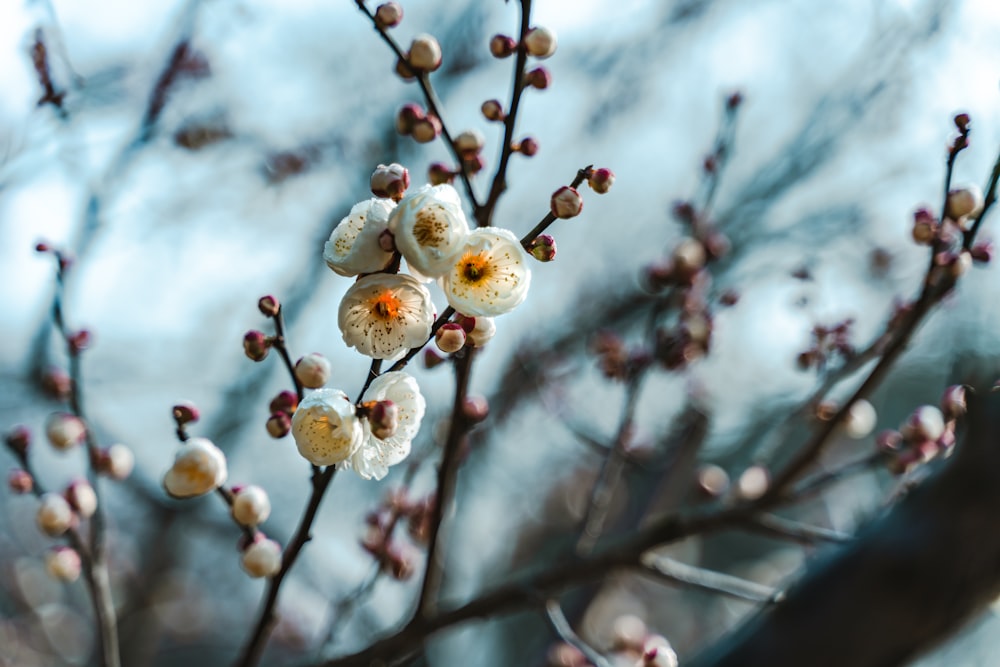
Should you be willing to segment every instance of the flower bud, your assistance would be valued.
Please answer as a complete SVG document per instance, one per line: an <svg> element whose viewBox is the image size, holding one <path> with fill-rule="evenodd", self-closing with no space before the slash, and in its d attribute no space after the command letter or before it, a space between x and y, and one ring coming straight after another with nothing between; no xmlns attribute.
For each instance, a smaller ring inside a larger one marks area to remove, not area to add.
<svg viewBox="0 0 1000 667"><path fill-rule="evenodd" d="M994 253L994 244L990 241L979 241L974 244L970 251L971 258L976 262L982 263L986 263L990 262Z"/></svg>
<svg viewBox="0 0 1000 667"><path fill-rule="evenodd" d="M915 242L922 245L928 245L933 241L937 234L938 226L938 222L931 212L925 208L920 208L914 214L914 224L912 230L912 236Z"/></svg>
<svg viewBox="0 0 1000 667"><path fill-rule="evenodd" d="M282 555L281 547L278 543L263 536L263 534L257 533L260 537L246 547L241 556L241 566L248 575L254 578L271 577L278 573L281 569Z"/></svg>
<svg viewBox="0 0 1000 667"><path fill-rule="evenodd" d="M617 651L624 651L641 650L648 632L645 622L637 616L629 614L617 617L612 626L612 646Z"/></svg>
<svg viewBox="0 0 1000 667"><path fill-rule="evenodd" d="M410 135L416 123L425 118L425 113L422 107L414 103L409 103L402 106L397 114L396 121L396 128L399 133L403 135Z"/></svg>
<svg viewBox="0 0 1000 667"><path fill-rule="evenodd" d="M82 570L82 562L78 552L68 546L56 546L47 552L45 558L45 567L49 575L58 580L66 582L72 582L78 579Z"/></svg>
<svg viewBox="0 0 1000 667"><path fill-rule="evenodd" d="M534 27L529 30L524 39L524 46L529 54L541 59L547 58L551 56L555 53L557 45L557 40L556 35L552 30L542 27Z"/></svg>
<svg viewBox="0 0 1000 667"><path fill-rule="evenodd" d="M967 409L966 394L966 389L964 385L953 385L948 387L942 395L941 406L943 414L946 419L954 419L965 414Z"/></svg>
<svg viewBox="0 0 1000 667"><path fill-rule="evenodd" d="M90 518L97 511L98 501L96 493L92 486L85 480L75 480L68 486L64 492L64 496L72 509L81 517L85 519Z"/></svg>
<svg viewBox="0 0 1000 667"><path fill-rule="evenodd" d="M289 415L294 414L298 404L298 398L295 392L288 390L283 390L276 395L271 401L269 405L269 409L271 413L281 412Z"/></svg>
<svg viewBox="0 0 1000 667"><path fill-rule="evenodd" d="M548 69L540 66L532 69L525 73L524 80L524 86L531 87L540 90L544 90L551 86L552 80L552 76Z"/></svg>
<svg viewBox="0 0 1000 667"><path fill-rule="evenodd" d="M590 173L588 180L588 185L595 193L604 194L608 192L615 182L615 176L612 170L605 168L598 168Z"/></svg>
<svg viewBox="0 0 1000 667"><path fill-rule="evenodd" d="M434 114L429 114L422 119L418 120L414 123L411 135L416 142L420 143L428 143L436 138L442 132L442 126L440 120Z"/></svg>
<svg viewBox="0 0 1000 667"><path fill-rule="evenodd" d="M205 494L215 490L225 482L228 474L226 458L222 451L206 438L194 437L186 441L178 450L173 464L164 477L163 484L168 494L176 498L187 498Z"/></svg>
<svg viewBox="0 0 1000 667"><path fill-rule="evenodd" d="M548 262L554 260L556 255L556 243L554 238L547 234L542 234L535 238L531 243L529 247L529 251L535 259L541 262Z"/></svg>
<svg viewBox="0 0 1000 667"><path fill-rule="evenodd" d="M383 29L397 26L401 21L403 17L403 9L399 3L393 1L379 5L375 12L375 19L378 26Z"/></svg>
<svg viewBox="0 0 1000 667"><path fill-rule="evenodd" d="M905 439L912 442L923 440L936 441L943 433L945 429L944 418L941 412L937 407L926 405L918 408L913 412L901 429Z"/></svg>
<svg viewBox="0 0 1000 667"><path fill-rule="evenodd" d="M16 425L6 435L5 440L8 447L16 456L21 457L25 456L28 450L31 440L31 432L25 425Z"/></svg>
<svg viewBox="0 0 1000 667"><path fill-rule="evenodd" d="M63 496L55 493L47 493L42 496L36 516L36 521L39 528L49 536L56 537L66 532L75 522L73 511L69 504Z"/></svg>
<svg viewBox="0 0 1000 667"><path fill-rule="evenodd" d="M483 421L488 417L489 411L489 404L485 397L477 395L465 397L462 403L461 410L462 416L471 423L475 424Z"/></svg>
<svg viewBox="0 0 1000 667"><path fill-rule="evenodd" d="M331 368L329 361L322 355L318 353L311 353L301 358L296 362L294 371L296 377L301 383L305 387L314 389L323 387L330 378Z"/></svg>
<svg viewBox="0 0 1000 667"><path fill-rule="evenodd" d="M430 347L426 347L423 352L423 359L424 367L428 369L434 368L446 361L446 358L441 356Z"/></svg>
<svg viewBox="0 0 1000 667"><path fill-rule="evenodd" d="M672 256L674 271L682 276L689 277L699 271L705 264L707 257L704 245L698 240L691 238L686 238L679 243L675 248Z"/></svg>
<svg viewBox="0 0 1000 667"><path fill-rule="evenodd" d="M368 410L368 422L373 436L381 440L385 440L395 434L399 426L399 410L397 405L389 400L384 400L380 401L375 401Z"/></svg>
<svg viewBox="0 0 1000 667"><path fill-rule="evenodd" d="M86 435L86 427L81 419L69 413L52 413L46 421L46 436L54 448L65 451L72 448L82 442Z"/></svg>
<svg viewBox="0 0 1000 667"><path fill-rule="evenodd" d="M398 202L403 196L410 184L410 177L407 169L398 163L387 165L381 164L377 166L372 175L370 181L371 192L377 197L388 198Z"/></svg>
<svg viewBox="0 0 1000 667"><path fill-rule="evenodd" d="M876 438L876 446L879 451L885 454L897 453L901 448L903 440L903 436L899 431L888 429L880 432Z"/></svg>
<svg viewBox="0 0 1000 667"><path fill-rule="evenodd" d="M392 547L387 550L385 558L387 567L392 577L397 580L402 581L408 580L415 572L414 558L410 550L406 550L396 547Z"/></svg>
<svg viewBox="0 0 1000 667"><path fill-rule="evenodd" d="M513 54L517 47L517 43L513 38L501 34L497 34L492 37L489 44L489 48L492 55L499 59L506 58Z"/></svg>
<svg viewBox="0 0 1000 667"><path fill-rule="evenodd" d="M758 464L747 468L740 476L736 483L735 489L737 494L741 499L751 501L755 500L763 496L767 491L770 485L770 475L767 469L763 466Z"/></svg>
<svg viewBox="0 0 1000 667"><path fill-rule="evenodd" d="M259 362L265 359L269 352L271 342L263 332L255 330L251 330L245 334L243 343L246 356L254 361Z"/></svg>
<svg viewBox="0 0 1000 667"><path fill-rule="evenodd" d="M99 469L113 479L121 481L127 478L131 473L134 467L135 461L134 455L130 448L123 444L113 444L102 453Z"/></svg>
<svg viewBox="0 0 1000 667"><path fill-rule="evenodd" d="M966 273L972 267L973 259L970 252L966 251L962 251L956 256L952 260L948 265L951 275L956 278L960 277Z"/></svg>
<svg viewBox="0 0 1000 667"><path fill-rule="evenodd" d="M428 180L431 185L435 185L449 184L453 182L455 174L448 166L440 162L435 162L430 165L428 172Z"/></svg>
<svg viewBox="0 0 1000 667"><path fill-rule="evenodd" d="M851 404L844 422L844 431L851 439L860 439L868 436L875 428L877 421L877 414L874 408L868 400L860 399Z"/></svg>
<svg viewBox="0 0 1000 667"><path fill-rule="evenodd" d="M466 340L466 333L462 326L454 322L447 322L435 334L435 341L437 346L441 351L449 354L456 352L464 347Z"/></svg>
<svg viewBox="0 0 1000 667"><path fill-rule="evenodd" d="M663 637L655 636L646 640L641 660L637 663L637 667L678 667L678 659L676 654L667 640Z"/></svg>
<svg viewBox="0 0 1000 667"><path fill-rule="evenodd" d="M8 474L8 487L14 494L26 494L31 492L34 487L34 480L30 473L20 468L12 468Z"/></svg>
<svg viewBox="0 0 1000 667"><path fill-rule="evenodd" d="M415 79L416 75L407 60L409 54L405 54L404 58L397 59L395 70L398 76L405 81L411 81Z"/></svg>
<svg viewBox="0 0 1000 667"><path fill-rule="evenodd" d="M280 311L280 303L277 298L271 295L265 295L258 300L258 310L266 317L276 317Z"/></svg>
<svg viewBox="0 0 1000 667"><path fill-rule="evenodd" d="M964 187L950 190L947 196L945 211L947 217L959 223L964 230L967 226L962 224L963 219L976 216L982 210L984 203L983 193L977 185L972 184Z"/></svg>
<svg viewBox="0 0 1000 667"><path fill-rule="evenodd" d="M482 347L493 338L496 332L496 327L494 318L485 316L479 316L472 319L474 324L471 329L467 331L467 339L470 344L475 347Z"/></svg>
<svg viewBox="0 0 1000 667"><path fill-rule="evenodd" d="M962 132L967 132L971 121L969 114L965 113L959 113L954 118L954 122L958 130Z"/></svg>
<svg viewBox="0 0 1000 667"><path fill-rule="evenodd" d="M563 186L554 192L550 200L550 210L555 217L562 219L566 219L578 216L581 212L583 207L583 200L576 189L568 186Z"/></svg>
<svg viewBox="0 0 1000 667"><path fill-rule="evenodd" d="M89 347L92 341L92 335L87 329L82 329L68 335L67 341L70 355L76 355Z"/></svg>
<svg viewBox="0 0 1000 667"><path fill-rule="evenodd" d="M183 402L173 406L172 411L174 419L179 426L183 426L190 423L194 423L198 421L200 417L200 413L197 407L192 402Z"/></svg>
<svg viewBox="0 0 1000 667"><path fill-rule="evenodd" d="M42 388L45 393L54 399L64 401L68 400L72 391L72 381L70 377L63 369L56 367L48 367L42 374L40 379Z"/></svg>
<svg viewBox="0 0 1000 667"><path fill-rule="evenodd" d="M485 143L485 139L482 133L476 130L467 130L456 136L454 141L455 147L458 153L464 156L470 154L475 155L483 150Z"/></svg>
<svg viewBox="0 0 1000 667"><path fill-rule="evenodd" d="M471 174L477 174L485 168L485 161L481 154L464 154L462 161L462 167L465 172Z"/></svg>
<svg viewBox="0 0 1000 667"><path fill-rule="evenodd" d="M242 526L255 527L267 519L271 510L271 505L267 494L260 486L250 485L237 490L233 496L233 503L231 509L232 515L235 521Z"/></svg>
<svg viewBox="0 0 1000 667"><path fill-rule="evenodd" d="M419 34L412 41L409 53L408 62L411 68L417 71L435 71L441 66L442 60L442 54L440 45L434 37L428 34Z"/></svg>
<svg viewBox="0 0 1000 667"><path fill-rule="evenodd" d="M266 423L266 431L274 438L282 438L288 434L291 428L291 419L288 413L283 412L273 412L268 419Z"/></svg>
<svg viewBox="0 0 1000 667"><path fill-rule="evenodd" d="M539 147L537 140L532 137L526 137L512 147L513 150L519 152L527 157L531 157L538 153Z"/></svg>
<svg viewBox="0 0 1000 667"><path fill-rule="evenodd" d="M698 487L701 491L710 497L715 498L719 497L728 490L730 483L729 475L724 469L717 465L713 464L704 464L697 471L696 476Z"/></svg>
<svg viewBox="0 0 1000 667"><path fill-rule="evenodd" d="M484 102L481 107L482 114L487 120L495 122L503 121L505 118L502 105L497 99L491 99Z"/></svg>

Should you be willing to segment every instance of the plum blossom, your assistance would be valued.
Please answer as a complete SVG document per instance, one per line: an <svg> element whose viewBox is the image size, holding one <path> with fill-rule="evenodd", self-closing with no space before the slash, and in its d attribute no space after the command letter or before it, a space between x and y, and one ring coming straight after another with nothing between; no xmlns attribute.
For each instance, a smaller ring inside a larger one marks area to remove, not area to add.
<svg viewBox="0 0 1000 667"><path fill-rule="evenodd" d="M389 228L395 236L395 244L410 268L423 276L434 278L444 274L450 269L469 231L469 226L462 208L460 197L454 187L448 184L426 185L406 195L389 217Z"/></svg>
<svg viewBox="0 0 1000 667"><path fill-rule="evenodd" d="M178 450L173 465L164 476L163 485L168 494L176 498L187 498L202 495L213 491L223 484L227 477L227 462L224 454L216 445L206 438L194 437L187 440Z"/></svg>
<svg viewBox="0 0 1000 667"><path fill-rule="evenodd" d="M490 227L485 227L471 232L467 237L451 268L441 279L441 284L449 304L458 312L473 317L491 317L507 313L523 302L527 295L531 274L527 264L527 256L519 241L510 230Z"/></svg>
<svg viewBox="0 0 1000 667"><path fill-rule="evenodd" d="M406 274L373 274L359 279L345 294L339 308L338 321L345 343L365 355L378 359L390 359L407 349L420 346L429 339L435 316L435 310L430 293L418 280Z"/></svg>
<svg viewBox="0 0 1000 667"><path fill-rule="evenodd" d="M382 440L373 434L367 419L363 424L364 437L361 445L345 463L344 467L352 469L365 479L382 479L388 472L389 467L402 461L409 455L413 438L417 435L426 407L426 403L414 378L405 372L397 371L382 374L374 380L362 398L362 403L370 402L391 401L397 409L398 425L394 432Z"/></svg>
<svg viewBox="0 0 1000 667"><path fill-rule="evenodd" d="M392 256L392 252L385 250L380 242L380 236L386 231L390 213L396 205L391 199L372 198L353 206L348 216L344 217L331 234L324 247L323 257L329 267L339 275L348 277L378 271L384 268Z"/></svg>
<svg viewBox="0 0 1000 667"><path fill-rule="evenodd" d="M301 402L292 419L292 433L300 454L314 465L321 466L333 465L344 461L360 446L363 435L362 426L355 414L355 407L343 391L329 388L315 390Z"/></svg>

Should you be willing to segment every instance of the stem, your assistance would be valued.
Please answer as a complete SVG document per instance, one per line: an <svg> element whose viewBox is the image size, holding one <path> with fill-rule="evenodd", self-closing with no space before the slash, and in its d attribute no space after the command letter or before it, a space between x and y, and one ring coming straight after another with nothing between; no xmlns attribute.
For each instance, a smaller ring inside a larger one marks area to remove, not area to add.
<svg viewBox="0 0 1000 667"><path fill-rule="evenodd" d="M553 213L549 212L538 224L521 239L521 243L523 247L528 248L533 240L534 240L548 228L557 218ZM577 188L582 182L588 178L593 165L589 165L579 170L571 183L570 187Z"/></svg>
<svg viewBox="0 0 1000 667"><path fill-rule="evenodd" d="M299 403L304 399L304 389L300 381L295 374L295 367L287 348L286 341L285 326L283 315L282 306L279 304L277 313L273 317L275 329L275 336L272 345L278 352L293 382Z"/></svg>
<svg viewBox="0 0 1000 667"><path fill-rule="evenodd" d="M772 603L777 601L782 594L777 589L738 577L694 566L651 553L646 553L640 559L643 572L669 584L698 589L737 599L758 603Z"/></svg>
<svg viewBox="0 0 1000 667"><path fill-rule="evenodd" d="M551 599L546 602L546 614L551 626L558 636L566 643L578 649L590 664L596 667L612 667L611 663L595 649L580 638L572 628L557 599Z"/></svg>

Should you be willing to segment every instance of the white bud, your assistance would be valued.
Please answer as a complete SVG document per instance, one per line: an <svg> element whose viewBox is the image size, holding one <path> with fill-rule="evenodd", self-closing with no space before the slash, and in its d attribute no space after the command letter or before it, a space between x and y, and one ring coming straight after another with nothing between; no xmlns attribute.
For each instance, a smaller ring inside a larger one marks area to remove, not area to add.
<svg viewBox="0 0 1000 667"><path fill-rule="evenodd" d="M79 516L86 519L92 516L97 511L98 501L96 493L90 483L85 480L76 480L67 487L64 496L71 507L76 511Z"/></svg>
<svg viewBox="0 0 1000 667"><path fill-rule="evenodd" d="M45 558L45 563L46 569L49 575L56 579L67 582L71 582L77 580L80 576L82 565L80 556L75 550L64 546L60 546L52 549L47 552Z"/></svg>
<svg viewBox="0 0 1000 667"><path fill-rule="evenodd" d="M323 387L330 378L331 368L329 361L322 355L318 353L311 353L299 359L295 366L295 373L296 377L302 384L305 387L313 389Z"/></svg>
<svg viewBox="0 0 1000 667"><path fill-rule="evenodd" d="M706 259L706 254L704 246L701 242L691 238L686 238L677 245L673 252L673 261L677 270L686 274L691 274L696 272L704 266Z"/></svg>
<svg viewBox="0 0 1000 667"><path fill-rule="evenodd" d="M82 442L86 434L86 428L82 420L75 416L67 413L55 413L50 415L46 423L46 436L55 449L67 450Z"/></svg>
<svg viewBox="0 0 1000 667"><path fill-rule="evenodd" d="M122 444L114 444L109 447L106 452L105 470L110 477L116 480L124 480L130 475L134 467L135 460L134 455L130 448Z"/></svg>
<svg viewBox="0 0 1000 667"><path fill-rule="evenodd" d="M271 505L267 493L259 486L252 485L241 488L233 497L232 514L236 522L243 526L251 527L259 525L267 519L271 510Z"/></svg>
<svg viewBox="0 0 1000 667"><path fill-rule="evenodd" d="M410 48L408 63L410 67L416 70L433 71L440 67L442 60L442 53L440 45L434 37L428 34L419 34L414 38Z"/></svg>
<svg viewBox="0 0 1000 667"><path fill-rule="evenodd" d="M763 466L759 465L755 465L746 469L739 478L736 484L736 490L739 497L745 500L755 500L763 496L768 490L770 483L770 476L767 469Z"/></svg>
<svg viewBox="0 0 1000 667"><path fill-rule="evenodd" d="M871 403L863 399L854 402L850 407L844 422L844 431L851 439L860 439L865 437L872 433L877 423L877 414Z"/></svg>
<svg viewBox="0 0 1000 667"><path fill-rule="evenodd" d="M37 525L46 534L53 537L61 535L67 531L74 523L74 516L72 508L63 496L55 493L46 493L42 498L36 516Z"/></svg>
<svg viewBox="0 0 1000 667"><path fill-rule="evenodd" d="M965 229L964 219L977 216L984 206L984 197L981 189L976 185L967 185L967 186L950 190L947 197L946 212L947 217L958 222Z"/></svg>
<svg viewBox="0 0 1000 667"><path fill-rule="evenodd" d="M532 27L525 37L524 44L529 54L541 59L547 58L551 56L555 53L557 45L557 40L556 35L552 30L542 27Z"/></svg>
<svg viewBox="0 0 1000 667"><path fill-rule="evenodd" d="M278 573L281 567L282 553L280 545L276 542L266 538L255 540L244 550L241 559L241 566L252 578L269 577Z"/></svg>
<svg viewBox="0 0 1000 667"><path fill-rule="evenodd" d="M176 498L187 498L205 494L215 490L224 483L227 477L227 464L225 456L222 451L206 438L195 437L188 440L179 448L173 465L164 478L163 483L167 493Z"/></svg>
<svg viewBox="0 0 1000 667"><path fill-rule="evenodd" d="M646 641L643 651L643 656L637 664L637 667L678 667L678 659L676 654L668 640L661 636L653 636Z"/></svg>
<svg viewBox="0 0 1000 667"><path fill-rule="evenodd" d="M468 339L474 347L482 347L493 338L496 332L495 318L486 316L476 316L473 328L467 335Z"/></svg>
<svg viewBox="0 0 1000 667"><path fill-rule="evenodd" d="M937 407L926 405L916 409L900 430L906 439L911 441L920 440L928 440L935 441L939 439L944 432L945 426L943 415Z"/></svg>

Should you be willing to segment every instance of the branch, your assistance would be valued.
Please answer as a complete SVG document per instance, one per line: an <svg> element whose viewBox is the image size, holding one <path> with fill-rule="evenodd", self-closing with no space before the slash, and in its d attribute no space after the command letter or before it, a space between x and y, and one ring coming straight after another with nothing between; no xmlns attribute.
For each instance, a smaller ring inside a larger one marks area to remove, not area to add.
<svg viewBox="0 0 1000 667"><path fill-rule="evenodd" d="M763 513L747 520L747 527L761 533L789 540L806 545L812 545L818 542L837 543L846 543L852 540L853 536L832 529L806 524L769 513Z"/></svg>
<svg viewBox="0 0 1000 667"><path fill-rule="evenodd" d="M593 667L612 667L611 663L595 649L579 637L572 628L557 599L551 599L546 602L546 613L550 624L555 632L563 641L579 650Z"/></svg>
<svg viewBox="0 0 1000 667"><path fill-rule="evenodd" d="M642 572L668 584L697 589L755 603L771 604L781 600L782 594L779 590L738 577L686 564L648 551L639 559Z"/></svg>

